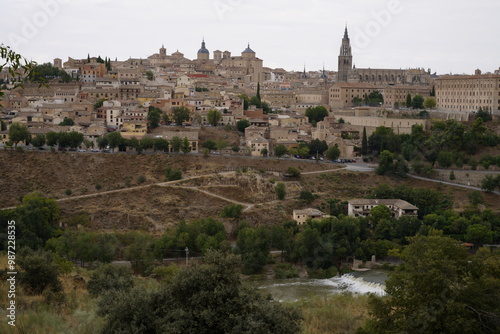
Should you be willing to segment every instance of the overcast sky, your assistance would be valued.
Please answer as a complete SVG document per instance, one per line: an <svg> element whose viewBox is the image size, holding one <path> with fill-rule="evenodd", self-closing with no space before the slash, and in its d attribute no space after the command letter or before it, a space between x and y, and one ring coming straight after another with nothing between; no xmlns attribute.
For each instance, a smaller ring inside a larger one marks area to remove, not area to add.
<svg viewBox="0 0 500 334"><path fill-rule="evenodd" d="M233 55L240 55L248 43L267 67L291 70L319 70L324 66L328 70L337 70L337 60L346 22L349 30L355 65L361 68L429 68L438 74L463 73L472 74L477 67L486 73L500 68L500 1L496 0L342 0L188 0L3 0L0 15L0 43L12 46L17 52L40 63L50 61L57 57L65 61L69 58L86 58L87 54L124 60L130 57L145 58L156 53L163 43L169 55L179 49L188 59L195 59L203 37L210 52L218 49L231 51Z"/></svg>

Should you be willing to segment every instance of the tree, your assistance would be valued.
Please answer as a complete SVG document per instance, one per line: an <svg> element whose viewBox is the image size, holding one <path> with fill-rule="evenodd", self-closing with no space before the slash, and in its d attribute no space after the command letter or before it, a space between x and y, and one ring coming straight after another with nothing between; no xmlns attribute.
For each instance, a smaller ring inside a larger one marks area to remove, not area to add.
<svg viewBox="0 0 500 334"><path fill-rule="evenodd" d="M26 125L25 125L18 123L12 123L9 129L9 138L14 144L17 148L17 144L22 141L27 142L30 138L30 133Z"/></svg>
<svg viewBox="0 0 500 334"><path fill-rule="evenodd" d="M284 200L286 196L286 189L285 184L280 182L275 186L275 190L277 198L280 200Z"/></svg>
<svg viewBox="0 0 500 334"><path fill-rule="evenodd" d="M177 107L179 108L174 108L172 117L175 123L179 125L181 125L185 122L189 121L191 117L191 112L189 108L185 107Z"/></svg>
<svg viewBox="0 0 500 334"><path fill-rule="evenodd" d="M406 106L407 108L411 108L412 104L412 98L410 93L408 93L406 99Z"/></svg>
<svg viewBox="0 0 500 334"><path fill-rule="evenodd" d="M243 265L243 274L255 274L260 273L266 264L270 253L270 234L268 228L264 227L260 227L258 228L245 228L239 231L236 244L237 249L236 250L239 255L241 253Z"/></svg>
<svg viewBox="0 0 500 334"><path fill-rule="evenodd" d="M202 147L205 148L206 148L210 151L213 151L217 149L217 144L214 140L210 139L208 139L203 143Z"/></svg>
<svg viewBox="0 0 500 334"><path fill-rule="evenodd" d="M214 127L218 125L219 121L222 119L222 115L221 112L215 109L210 109L207 113L207 120L210 125L214 126Z"/></svg>
<svg viewBox="0 0 500 334"><path fill-rule="evenodd" d="M291 166L287 168L287 174L291 175L292 177L299 178L301 177L301 173L300 170L294 167Z"/></svg>
<svg viewBox="0 0 500 334"><path fill-rule="evenodd" d="M238 204L231 203L230 205L223 208L220 215L223 218L232 218L239 219L241 216L243 212L243 206Z"/></svg>
<svg viewBox="0 0 500 334"><path fill-rule="evenodd" d="M497 176L495 177L491 175L487 175L481 182L481 189L485 190L487 192L492 192L498 187L500 187L500 176Z"/></svg>
<svg viewBox="0 0 500 334"><path fill-rule="evenodd" d="M412 101L412 105L413 109L423 109L424 107L424 97L421 95L417 94L413 99Z"/></svg>
<svg viewBox="0 0 500 334"><path fill-rule="evenodd" d="M101 332L110 334L125 333L173 333L196 334L227 333L264 333L297 334L301 331L300 325L301 315L293 308L271 301L241 282L239 275L239 262L236 256L210 250L203 258L203 263L184 268L173 278L171 283L155 291L145 292L143 288L118 293L101 300L98 313L106 319Z"/></svg>
<svg viewBox="0 0 500 334"><path fill-rule="evenodd" d="M107 99L105 98L101 98L95 103L94 104L94 110L96 110L102 107L105 101L107 101Z"/></svg>
<svg viewBox="0 0 500 334"><path fill-rule="evenodd" d="M173 181L182 179L182 174L181 170L172 168L171 167L167 167L165 170L165 176L167 181Z"/></svg>
<svg viewBox="0 0 500 334"><path fill-rule="evenodd" d="M34 138L31 139L31 145L33 145L33 147L39 148L44 146L46 142L46 140L45 135L41 134L37 134Z"/></svg>
<svg viewBox="0 0 500 334"><path fill-rule="evenodd" d="M167 151L169 147L169 143L166 139L162 138L156 138L155 141L155 145L154 143L155 150L157 150L163 152Z"/></svg>
<svg viewBox="0 0 500 334"><path fill-rule="evenodd" d="M268 149L267 148L263 148L261 151L261 155L264 157L267 157L269 152L268 153Z"/></svg>
<svg viewBox="0 0 500 334"><path fill-rule="evenodd" d="M101 149L105 149L108 145L108 140L107 136L101 136L97 138L96 142L99 148Z"/></svg>
<svg viewBox="0 0 500 334"><path fill-rule="evenodd" d="M158 127L161 119L161 113L158 108L150 107L147 118L148 122L149 120L149 125L151 129L154 129Z"/></svg>
<svg viewBox="0 0 500 334"><path fill-rule="evenodd" d="M23 197L21 205L15 209L14 213L16 217L17 228L16 239L17 243L35 250L42 248L47 240L51 238L53 232L57 229L57 225L60 215L60 209L57 203L54 199L49 199L42 196L38 193L32 193Z"/></svg>
<svg viewBox="0 0 500 334"><path fill-rule="evenodd" d="M59 123L59 126L73 126L75 123L73 119L67 118L65 117L63 121Z"/></svg>
<svg viewBox="0 0 500 334"><path fill-rule="evenodd" d="M83 134L79 132L75 131L72 131L68 133L65 133L65 137L66 137L68 146L74 149L78 147L83 143L84 139Z"/></svg>
<svg viewBox="0 0 500 334"><path fill-rule="evenodd" d="M430 98L425 99L424 103L424 107L427 109L431 109L431 110L435 108L436 106L436 99L432 97L428 97Z"/></svg>
<svg viewBox="0 0 500 334"><path fill-rule="evenodd" d="M304 190L300 192L299 199L304 201L304 202L308 204L312 203L315 199L316 198L310 191Z"/></svg>
<svg viewBox="0 0 500 334"><path fill-rule="evenodd" d="M376 170L377 174L381 175L385 175L388 172L390 172L394 170L394 155L389 151L385 150L380 154L379 159L379 164Z"/></svg>
<svg viewBox="0 0 500 334"><path fill-rule="evenodd" d="M250 123L248 119L242 119L236 123L236 126L239 132L245 132L245 128L249 127L250 125Z"/></svg>
<svg viewBox="0 0 500 334"><path fill-rule="evenodd" d="M58 277L58 269L54 262L54 259L51 253L46 252L42 250L34 251L30 249L23 249L17 263L22 270L19 274L19 280L22 285L26 287L30 294L40 294L49 287L54 292L60 292L62 289L62 285Z"/></svg>
<svg viewBox="0 0 500 334"><path fill-rule="evenodd" d="M237 96L242 99L243 103L244 110L248 110L249 104L249 98L247 94L241 94Z"/></svg>
<svg viewBox="0 0 500 334"><path fill-rule="evenodd" d="M400 139L394 132L392 128L381 126L382 127L377 127L375 131L370 135L368 141L369 147L372 152L377 152L379 153L385 150L388 150L393 153L400 153Z"/></svg>
<svg viewBox="0 0 500 334"><path fill-rule="evenodd" d="M323 154L328 148L326 141L322 141L318 139L314 139L308 144L309 148L310 154L316 155L319 154Z"/></svg>
<svg viewBox="0 0 500 334"><path fill-rule="evenodd" d="M174 152L179 152L181 148L183 141L180 137L176 136L175 136L171 139L171 143L172 149Z"/></svg>
<svg viewBox="0 0 500 334"><path fill-rule="evenodd" d="M119 266L111 264L105 264L97 268L91 275L87 285L87 288L90 294L95 297L101 295L107 291L111 290L116 291L129 291L133 286L133 278L131 274L130 269L124 266Z"/></svg>
<svg viewBox="0 0 500 334"><path fill-rule="evenodd" d="M56 145L58 141L58 133L54 132L55 131L51 131L46 134L46 142L48 146L52 147Z"/></svg>
<svg viewBox="0 0 500 334"><path fill-rule="evenodd" d="M465 241L478 245L480 245L492 243L493 239L494 232L487 227L481 224L474 224L467 227L467 231L465 237Z"/></svg>
<svg viewBox="0 0 500 334"><path fill-rule="evenodd" d="M9 47L2 44L0 44L0 73L6 68L8 73L12 78L21 77L31 77L32 74L37 63L32 61L30 61L18 54ZM0 101L3 98L4 94L2 90L4 88L0 88ZM21 86L23 82L15 83L15 87Z"/></svg>
<svg viewBox="0 0 500 334"><path fill-rule="evenodd" d="M154 80L154 73L151 71L149 70L145 72L147 79L150 81Z"/></svg>
<svg viewBox="0 0 500 334"><path fill-rule="evenodd" d="M475 256L468 256L467 249L455 240L439 236L418 236L410 239L410 243L399 256L404 261L389 276L386 285L387 296L383 298L372 296L369 303L371 318L358 333L494 333L500 331L500 281L495 277L500 270L498 253L494 254L487 250L482 250Z"/></svg>
<svg viewBox="0 0 500 334"><path fill-rule="evenodd" d="M114 131L107 134L107 138L108 144L112 151L114 151L115 148L120 146L124 140L120 132L116 131Z"/></svg>
<svg viewBox="0 0 500 334"><path fill-rule="evenodd" d="M329 116L328 110L323 106L316 106L318 107L313 107L307 108L306 113L305 111L305 116L308 117L310 123L314 125L321 121L323 121L325 117Z"/></svg>
<svg viewBox="0 0 500 334"><path fill-rule="evenodd" d="M287 154L288 150L283 144L280 144L274 147L274 155L279 158L286 154Z"/></svg>
<svg viewBox="0 0 500 334"><path fill-rule="evenodd" d="M187 137L184 137L182 141L181 147L181 151L185 154L189 153L191 150L191 145Z"/></svg>
<svg viewBox="0 0 500 334"><path fill-rule="evenodd" d="M366 127L363 128L362 140L361 155L363 155L363 156L368 154L368 143L367 138Z"/></svg>
<svg viewBox="0 0 500 334"><path fill-rule="evenodd" d="M333 146L329 147L327 151L326 150L326 155L327 159L332 160L332 161L338 159L340 155L340 149L339 149L337 144L336 144Z"/></svg>

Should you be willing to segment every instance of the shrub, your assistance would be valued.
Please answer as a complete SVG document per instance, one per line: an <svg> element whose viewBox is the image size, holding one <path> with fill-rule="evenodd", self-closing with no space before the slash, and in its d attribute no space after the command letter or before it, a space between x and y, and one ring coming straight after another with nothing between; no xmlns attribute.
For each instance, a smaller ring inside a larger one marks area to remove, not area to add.
<svg viewBox="0 0 500 334"><path fill-rule="evenodd" d="M70 196L72 194L72 190L70 189L66 189L65 191L65 195Z"/></svg>
<svg viewBox="0 0 500 334"><path fill-rule="evenodd" d="M44 251L39 250L35 252L30 249L26 250L23 250L18 260L19 265L22 270L19 274L19 280L20 284L25 286L30 293L35 294L39 294L48 288L55 292L62 291L62 286L58 276L58 268L54 261L52 254Z"/></svg>
<svg viewBox="0 0 500 334"><path fill-rule="evenodd" d="M278 183L275 188L276 195L279 200L284 200L286 196L286 188L284 183Z"/></svg>
<svg viewBox="0 0 500 334"><path fill-rule="evenodd" d="M146 182L146 177L143 175L142 175L138 177L137 182L138 184L142 184L142 183Z"/></svg>
<svg viewBox="0 0 500 334"><path fill-rule="evenodd" d="M167 182L168 181L173 181L182 179L182 172L178 169L174 169L170 167L167 167L165 170L165 174Z"/></svg>
<svg viewBox="0 0 500 334"><path fill-rule="evenodd" d="M87 285L88 290L91 295L96 296L110 290L127 291L133 287L133 278L129 268L122 266L118 266L110 264L105 264L96 269L92 274Z"/></svg>

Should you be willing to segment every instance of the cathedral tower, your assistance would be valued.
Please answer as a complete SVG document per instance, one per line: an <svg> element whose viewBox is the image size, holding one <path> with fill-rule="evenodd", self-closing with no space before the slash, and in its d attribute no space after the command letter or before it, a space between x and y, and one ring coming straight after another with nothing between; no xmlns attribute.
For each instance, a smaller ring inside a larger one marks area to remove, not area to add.
<svg viewBox="0 0 500 334"><path fill-rule="evenodd" d="M349 71L352 69L353 63L352 55L351 51L350 40L348 34L347 26L346 25L344 36L342 40L342 44L340 49L340 53L338 59L338 67L337 82L347 82L348 80Z"/></svg>

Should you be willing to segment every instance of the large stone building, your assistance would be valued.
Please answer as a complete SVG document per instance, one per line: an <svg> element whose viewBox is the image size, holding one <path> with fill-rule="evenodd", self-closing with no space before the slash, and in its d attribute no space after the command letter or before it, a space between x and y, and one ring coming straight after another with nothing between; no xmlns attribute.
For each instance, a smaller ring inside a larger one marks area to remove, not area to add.
<svg viewBox="0 0 500 334"><path fill-rule="evenodd" d="M485 75L481 75L480 71L476 71L476 75L454 75L437 78L435 83L437 108L441 111L454 111L469 112L476 111L480 108L488 110L495 114L500 114L500 75L495 74Z"/></svg>
<svg viewBox="0 0 500 334"><path fill-rule="evenodd" d="M346 26L338 58L338 67L337 82L362 83L369 83L380 86L389 85L408 85L427 86L431 85L431 77L430 70L426 71L422 69L382 69L360 68L356 68L353 62L353 59L348 31Z"/></svg>

